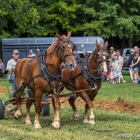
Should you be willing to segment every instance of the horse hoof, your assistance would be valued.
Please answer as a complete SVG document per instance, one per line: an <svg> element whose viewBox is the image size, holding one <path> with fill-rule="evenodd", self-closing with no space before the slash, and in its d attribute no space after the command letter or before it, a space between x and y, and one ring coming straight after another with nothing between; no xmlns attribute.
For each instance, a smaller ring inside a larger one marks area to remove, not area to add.
<svg viewBox="0 0 140 140"><path fill-rule="evenodd" d="M75 121L79 121L80 119L80 117L73 116L71 119Z"/></svg>
<svg viewBox="0 0 140 140"><path fill-rule="evenodd" d="M89 124L94 125L95 123L95 121L94 120L90 120L89 123Z"/></svg>
<svg viewBox="0 0 140 140"><path fill-rule="evenodd" d="M85 120L84 118L83 123L89 123L89 122L86 118Z"/></svg>
<svg viewBox="0 0 140 140"><path fill-rule="evenodd" d="M22 116L22 114L18 114L18 112L15 113L15 118L18 119L20 119Z"/></svg>
<svg viewBox="0 0 140 140"><path fill-rule="evenodd" d="M28 125L32 125L31 121L25 121L25 124Z"/></svg>
<svg viewBox="0 0 140 140"><path fill-rule="evenodd" d="M41 128L41 125L39 124L34 124L35 129L37 129Z"/></svg>
<svg viewBox="0 0 140 140"><path fill-rule="evenodd" d="M52 129L58 130L60 127L60 122L53 122L51 126Z"/></svg>

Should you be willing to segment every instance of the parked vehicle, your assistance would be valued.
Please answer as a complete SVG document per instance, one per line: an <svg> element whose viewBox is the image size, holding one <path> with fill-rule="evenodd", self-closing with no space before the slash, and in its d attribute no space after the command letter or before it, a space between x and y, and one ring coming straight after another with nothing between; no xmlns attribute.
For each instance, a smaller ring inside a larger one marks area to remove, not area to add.
<svg viewBox="0 0 140 140"><path fill-rule="evenodd" d="M124 70L128 70L129 68L128 63L128 59L130 55L130 50L134 48L124 48L122 52L123 52L122 55L124 59L123 71ZM139 51L140 53L140 49L139 47Z"/></svg>
<svg viewBox="0 0 140 140"><path fill-rule="evenodd" d="M30 48L31 49L32 49L36 55L37 56L38 56L38 52L37 49L41 50L39 51L44 51L58 38L54 37L41 37L43 38L37 37L39 38L3 38L2 41L2 55L3 61L6 67L6 65L8 60L11 59L12 53L14 49L15 49L19 50L20 54L20 59L28 56ZM96 46L96 39L100 44L104 44L104 42L103 38L99 36L95 36L81 37L77 36L79 37L71 37L71 40L75 45L78 53L82 55L84 50L90 53Z"/></svg>

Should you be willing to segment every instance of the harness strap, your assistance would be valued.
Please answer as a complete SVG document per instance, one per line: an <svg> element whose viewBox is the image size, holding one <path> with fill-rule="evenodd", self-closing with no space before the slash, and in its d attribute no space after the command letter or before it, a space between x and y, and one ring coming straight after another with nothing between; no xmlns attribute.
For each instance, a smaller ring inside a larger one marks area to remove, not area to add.
<svg viewBox="0 0 140 140"><path fill-rule="evenodd" d="M18 93L17 92L24 89L27 85L28 84L35 79L39 77L42 77L42 74L38 74L40 75L34 76L34 77L29 79L28 81L22 84L22 86L17 89L14 93Z"/></svg>
<svg viewBox="0 0 140 140"><path fill-rule="evenodd" d="M69 83L72 82L75 90L76 90L76 87L73 82L75 78L76 78L81 75L83 74L81 72L79 73L73 77L71 78L67 81L60 85L60 88L65 86Z"/></svg>
<svg viewBox="0 0 140 140"><path fill-rule="evenodd" d="M27 68L26 68L28 75L29 79L31 79L30 76L29 68L30 64L33 60L34 59L35 59L35 57L29 60L29 61L27 65Z"/></svg>

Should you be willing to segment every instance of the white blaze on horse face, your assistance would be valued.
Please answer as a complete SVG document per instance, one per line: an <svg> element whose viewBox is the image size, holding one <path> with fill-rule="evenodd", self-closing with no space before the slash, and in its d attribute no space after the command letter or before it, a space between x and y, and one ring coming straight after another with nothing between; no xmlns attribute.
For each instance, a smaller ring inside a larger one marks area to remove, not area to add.
<svg viewBox="0 0 140 140"><path fill-rule="evenodd" d="M107 63L103 61L103 70L106 74L107 70ZM106 58L104 55L103 57L104 61Z"/></svg>

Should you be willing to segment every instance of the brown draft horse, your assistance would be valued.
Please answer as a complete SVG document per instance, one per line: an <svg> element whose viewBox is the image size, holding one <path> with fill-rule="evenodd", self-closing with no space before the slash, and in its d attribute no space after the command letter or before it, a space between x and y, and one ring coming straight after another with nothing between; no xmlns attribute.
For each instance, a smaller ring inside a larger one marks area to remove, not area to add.
<svg viewBox="0 0 140 140"><path fill-rule="evenodd" d="M86 55L81 63L77 65L74 69L75 70L70 71L66 68L65 67L62 71L63 75L61 81L63 86L64 84L67 89L72 91L77 90L81 90L81 92L76 93L75 97L70 97L69 99L69 103L72 108L73 112L73 117L71 117L75 120L79 120L79 114L74 102L75 102L76 98L79 96L84 100L86 104L85 106L84 119L83 121L84 123L95 124L95 119L93 111L93 100L97 94L99 89L101 88L101 79L104 73L105 74L107 71L108 50L107 52L108 43L107 40L104 45L100 45L96 40L96 47L90 55ZM90 112L89 121L88 119L88 110L90 110Z"/></svg>
<svg viewBox="0 0 140 140"><path fill-rule="evenodd" d="M26 86L30 89L31 89L32 92L30 97L36 98L35 99L35 109L36 113L35 117L34 126L36 128L40 128L39 116L41 111L41 99L44 93L51 93L53 97L54 117L52 125L53 128L58 129L60 126L60 120L59 116L60 104L58 95L60 90L59 89L59 84L62 76L62 72L60 68L60 65L62 62L66 64L68 68L72 68L77 65L76 64L74 57L72 52L74 48L74 44L70 41L71 33L72 32L69 32L66 38L58 34L59 33L56 34L58 38L47 50L44 55L44 60L43 62L36 58L24 58L20 60L17 64L15 68L15 77L17 89L16 93L17 111L15 112L15 116L18 120L22 115L21 106L21 96ZM29 109L32 103L32 101L28 100L26 104L26 116L25 123L28 124L32 124L30 120L30 111Z"/></svg>

